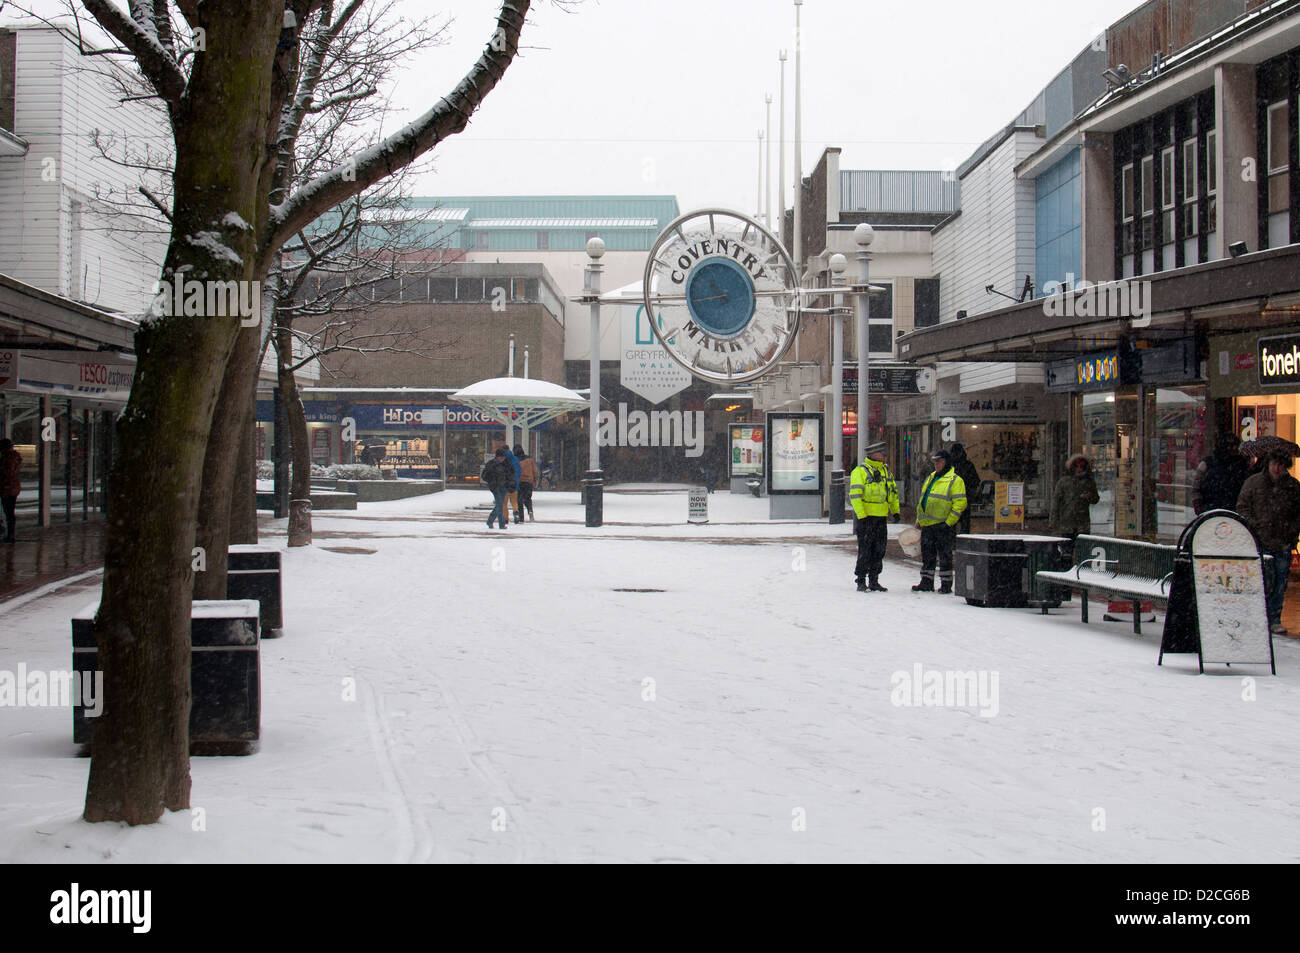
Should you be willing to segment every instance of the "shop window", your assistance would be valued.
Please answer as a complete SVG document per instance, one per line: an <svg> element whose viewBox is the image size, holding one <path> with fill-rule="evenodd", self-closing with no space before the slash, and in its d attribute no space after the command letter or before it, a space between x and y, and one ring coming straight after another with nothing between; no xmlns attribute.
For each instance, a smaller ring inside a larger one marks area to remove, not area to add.
<svg viewBox="0 0 1300 953"><path fill-rule="evenodd" d="M435 301L450 301L455 299L456 293L456 280L452 278L429 278L430 298Z"/></svg>
<svg viewBox="0 0 1300 953"><path fill-rule="evenodd" d="M1134 175L1135 169L1134 164L1130 163L1123 167L1121 175L1121 235L1122 254L1128 255L1134 251L1134 232L1135 204L1134 191L1135 179Z"/></svg>
<svg viewBox="0 0 1300 953"><path fill-rule="evenodd" d="M914 306L915 328L922 328L937 325L940 320L940 278L917 278L914 283Z"/></svg>
<svg viewBox="0 0 1300 953"><path fill-rule="evenodd" d="M1197 175L1198 171L1197 154L1197 140L1193 138L1183 142L1183 233L1185 237L1192 237L1198 234L1197 221L1197 202L1198 192Z"/></svg>
<svg viewBox="0 0 1300 953"><path fill-rule="evenodd" d="M456 301L482 301L484 296L484 280L480 278L457 278L456 283Z"/></svg>
<svg viewBox="0 0 1300 953"><path fill-rule="evenodd" d="M1172 145L1162 150L1161 161L1162 168L1161 183L1162 238L1166 242L1172 242L1175 237L1175 229L1174 225L1176 200L1175 155L1175 149Z"/></svg>
<svg viewBox="0 0 1300 953"><path fill-rule="evenodd" d="M1289 104L1285 100L1269 105L1267 113L1268 193L1268 207L1270 215L1289 211Z"/></svg>
<svg viewBox="0 0 1300 953"><path fill-rule="evenodd" d="M1139 205L1142 214L1140 244L1142 248L1150 248L1154 240L1154 221L1155 199L1154 176L1154 156L1145 156L1141 162L1140 194Z"/></svg>

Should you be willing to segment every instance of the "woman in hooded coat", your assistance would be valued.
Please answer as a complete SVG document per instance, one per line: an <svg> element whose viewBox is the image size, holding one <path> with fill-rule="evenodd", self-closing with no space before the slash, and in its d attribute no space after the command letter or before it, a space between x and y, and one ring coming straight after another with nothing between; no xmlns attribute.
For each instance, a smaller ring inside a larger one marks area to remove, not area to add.
<svg viewBox="0 0 1300 953"><path fill-rule="evenodd" d="M1075 454L1066 461L1066 473L1058 480L1053 494L1049 524L1054 533L1074 540L1078 535L1091 533L1090 506L1099 502L1100 498L1088 459L1082 454Z"/></svg>

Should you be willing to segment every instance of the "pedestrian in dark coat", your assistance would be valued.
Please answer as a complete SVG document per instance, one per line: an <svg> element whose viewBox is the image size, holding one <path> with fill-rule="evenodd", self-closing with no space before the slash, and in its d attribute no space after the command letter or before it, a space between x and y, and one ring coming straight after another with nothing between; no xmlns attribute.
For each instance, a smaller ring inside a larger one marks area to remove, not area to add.
<svg viewBox="0 0 1300 953"><path fill-rule="evenodd" d="M1238 450L1241 441L1235 434L1228 432L1219 434L1214 453L1201 462L1194 474L1191 493L1192 506L1197 515L1213 509L1235 509L1243 485L1250 474L1249 466Z"/></svg>
<svg viewBox="0 0 1300 953"><path fill-rule="evenodd" d="M507 490L507 506L505 513L508 520L511 510L518 511L518 499L517 495L521 472L521 464L515 453L508 447L503 447L506 461L512 467L513 480L511 485Z"/></svg>
<svg viewBox="0 0 1300 953"><path fill-rule="evenodd" d="M15 450L11 439L0 439L0 502L2 506L6 525L3 543L14 543L16 531L16 501L21 492L20 475L23 457Z"/></svg>
<svg viewBox="0 0 1300 953"><path fill-rule="evenodd" d="M517 493L516 522L523 523L525 510L530 520L535 520L533 508L533 490L539 484L540 474L536 461L525 452L521 445L515 445L514 452L520 464L520 476Z"/></svg>
<svg viewBox="0 0 1300 953"><path fill-rule="evenodd" d="M1291 552L1300 536L1300 482L1289 474L1292 461L1285 451L1275 451L1267 456L1267 466L1264 471L1248 478L1243 485L1236 507L1238 513L1254 531L1265 553L1272 556L1273 577L1266 598L1270 629L1275 634L1287 634L1280 620L1290 571Z"/></svg>
<svg viewBox="0 0 1300 953"><path fill-rule="evenodd" d="M1090 506L1099 502L1100 498L1088 459L1082 454L1075 454L1066 461L1066 474L1058 480L1053 495L1049 521L1053 533L1070 538L1072 542L1079 534L1087 534L1091 532Z"/></svg>
<svg viewBox="0 0 1300 953"><path fill-rule="evenodd" d="M506 498L514 484L514 472L506 458L507 451L502 447L495 452L494 457L486 463L480 477L493 494L493 508L487 520L487 527L492 528L494 521L498 523L501 529L507 529L509 520L506 508Z"/></svg>
<svg viewBox="0 0 1300 953"><path fill-rule="evenodd" d="M967 506L961 513L956 530L958 534L969 534L971 530L971 515L973 505L979 501L981 482L978 470L968 457L963 444L954 442L950 451L953 468L957 476L961 478L966 488Z"/></svg>

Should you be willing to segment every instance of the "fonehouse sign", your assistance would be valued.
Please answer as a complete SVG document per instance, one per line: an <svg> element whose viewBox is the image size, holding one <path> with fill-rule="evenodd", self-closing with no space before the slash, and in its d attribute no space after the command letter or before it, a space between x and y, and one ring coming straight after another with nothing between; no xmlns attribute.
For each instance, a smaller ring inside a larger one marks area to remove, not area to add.
<svg viewBox="0 0 1300 953"><path fill-rule="evenodd" d="M1258 342L1258 356L1257 363L1260 385L1287 385L1300 384L1300 334L1286 335L1260 338Z"/></svg>

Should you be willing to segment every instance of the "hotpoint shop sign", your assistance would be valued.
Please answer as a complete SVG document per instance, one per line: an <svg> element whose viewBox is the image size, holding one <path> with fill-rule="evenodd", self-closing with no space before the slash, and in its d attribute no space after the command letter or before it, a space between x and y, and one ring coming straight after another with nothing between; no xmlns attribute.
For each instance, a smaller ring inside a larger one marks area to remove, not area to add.
<svg viewBox="0 0 1300 953"><path fill-rule="evenodd" d="M689 386L691 382L691 374L670 356L653 332L643 304L635 306L629 304L620 306L621 318L621 362L620 381L623 386L653 404L658 404Z"/></svg>

